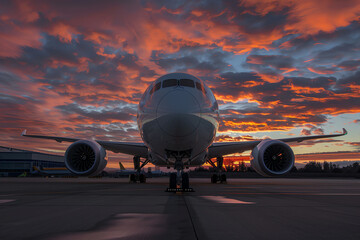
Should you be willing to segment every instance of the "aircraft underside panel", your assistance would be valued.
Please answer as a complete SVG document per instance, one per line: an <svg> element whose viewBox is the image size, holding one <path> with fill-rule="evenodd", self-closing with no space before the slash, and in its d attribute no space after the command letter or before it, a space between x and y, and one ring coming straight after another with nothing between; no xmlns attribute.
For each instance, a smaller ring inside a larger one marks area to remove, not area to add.
<svg viewBox="0 0 360 240"><path fill-rule="evenodd" d="M188 132L182 136L180 133L168 133L159 123L173 122L171 119L167 120L167 116L160 117L163 119L156 119L146 122L143 126L142 133L143 131L143 138L151 152L149 153L154 164L159 165L165 165L173 164L178 156L183 159L184 164L191 165L200 165L204 163L206 154L206 150L213 141L216 131L215 125L203 118L193 115L188 115L187 118L191 120L189 124L193 123L196 127L193 132Z"/></svg>

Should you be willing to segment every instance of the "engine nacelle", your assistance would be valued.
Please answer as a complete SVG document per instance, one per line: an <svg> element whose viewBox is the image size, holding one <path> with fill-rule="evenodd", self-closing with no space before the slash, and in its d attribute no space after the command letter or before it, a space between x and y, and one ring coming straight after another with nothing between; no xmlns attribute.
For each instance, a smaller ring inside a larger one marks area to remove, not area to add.
<svg viewBox="0 0 360 240"><path fill-rule="evenodd" d="M284 174L290 171L294 164L295 159L294 154L290 146L283 142L276 140L267 139L260 142L253 150L251 154L251 165L256 172L263 176L267 176L268 177L272 176L276 176Z"/></svg>
<svg viewBox="0 0 360 240"><path fill-rule="evenodd" d="M106 152L104 148L100 146L97 142L90 140L79 140L70 145L66 151L65 156L65 164L68 170L77 175L86 176L94 176L100 173L105 167L107 163L106 156Z"/></svg>

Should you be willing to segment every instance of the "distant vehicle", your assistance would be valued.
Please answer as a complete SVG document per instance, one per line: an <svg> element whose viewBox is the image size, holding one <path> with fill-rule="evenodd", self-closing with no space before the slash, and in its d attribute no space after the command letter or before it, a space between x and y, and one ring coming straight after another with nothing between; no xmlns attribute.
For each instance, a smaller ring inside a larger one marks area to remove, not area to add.
<svg viewBox="0 0 360 240"><path fill-rule="evenodd" d="M156 166L172 168L177 171L170 174L169 190L176 189L191 190L189 186L189 175L183 169L194 166L200 166L208 162L214 167L221 169L223 165L223 155L243 152L247 150L252 150L251 159L252 168L263 176L276 176L284 174L290 171L294 164L294 154L287 142L300 142L306 140L342 136L348 133L344 128L341 134L299 137L280 139L270 139L236 142L223 142L213 143L219 126L219 115L218 104L210 88L201 80L191 75L183 73L171 73L163 76L151 83L144 93L138 106L137 121L143 143L127 142L117 142L97 140L90 140L53 136L28 135L25 130L22 135L28 137L51 139L61 142L74 142L68 148L65 155L65 165L72 173L82 176L97 175L104 169L107 163L105 150L132 155L135 169L139 172L149 161ZM211 179L213 183L226 180L226 175L214 174ZM216 158L216 166L212 159ZM140 162L141 157L144 161Z"/></svg>

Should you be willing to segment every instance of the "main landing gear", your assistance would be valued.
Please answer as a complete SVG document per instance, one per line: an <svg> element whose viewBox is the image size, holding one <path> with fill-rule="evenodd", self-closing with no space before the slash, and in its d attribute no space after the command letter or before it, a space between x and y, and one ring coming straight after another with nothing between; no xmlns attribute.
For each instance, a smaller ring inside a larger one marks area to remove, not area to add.
<svg viewBox="0 0 360 240"><path fill-rule="evenodd" d="M137 172L129 175L129 180L130 184L131 182L135 183L138 182L142 183L146 183L146 177L144 173L140 173L141 169L150 161L147 159L143 162L142 163L140 167L141 160L140 162L140 156L134 156L133 160L134 164L134 169L138 171Z"/></svg>
<svg viewBox="0 0 360 240"><path fill-rule="evenodd" d="M226 175L224 174L213 174L211 177L211 183L215 183L219 182L221 183L225 183L227 182Z"/></svg>
<svg viewBox="0 0 360 240"><path fill-rule="evenodd" d="M227 183L227 177L225 173L222 173L223 161L223 157L217 157L217 166L210 160L212 159L208 159L208 163L215 169L216 169L217 173L214 173L211 177L211 183L215 184L215 183L219 182L220 183Z"/></svg>
<svg viewBox="0 0 360 240"><path fill-rule="evenodd" d="M146 178L145 174L130 174L129 176L129 180L130 184L131 182L135 183L138 182L142 183L146 183Z"/></svg>

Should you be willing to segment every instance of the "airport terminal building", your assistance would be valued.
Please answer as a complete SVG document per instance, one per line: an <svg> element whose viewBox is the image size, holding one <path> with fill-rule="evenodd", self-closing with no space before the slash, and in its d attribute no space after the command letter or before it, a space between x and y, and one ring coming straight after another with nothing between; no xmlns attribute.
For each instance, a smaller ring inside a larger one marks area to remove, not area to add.
<svg viewBox="0 0 360 240"><path fill-rule="evenodd" d="M65 167L64 160L64 156L48 154L11 148L3 147L0 146L0 176L18 176L22 174L28 174L33 173L34 167L43 168L61 167Z"/></svg>

